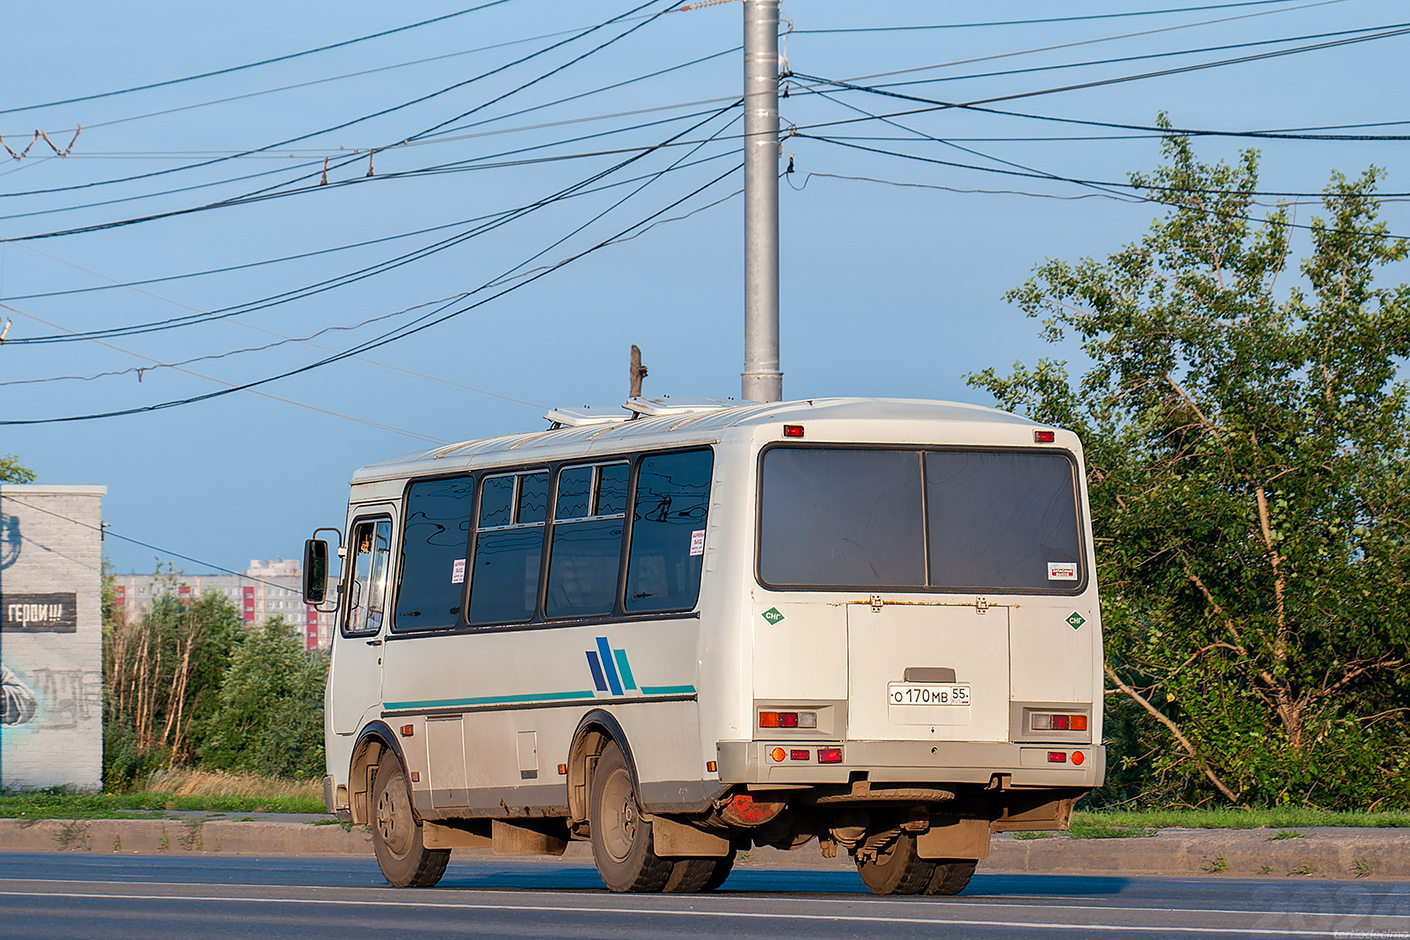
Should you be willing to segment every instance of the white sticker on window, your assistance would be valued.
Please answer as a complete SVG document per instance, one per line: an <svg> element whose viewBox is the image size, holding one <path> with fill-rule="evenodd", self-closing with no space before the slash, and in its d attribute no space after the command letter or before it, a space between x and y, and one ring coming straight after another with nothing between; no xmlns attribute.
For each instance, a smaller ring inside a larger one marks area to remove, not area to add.
<svg viewBox="0 0 1410 940"><path fill-rule="evenodd" d="M460 584L464 582L466 569L466 560L462 558L453 560L452 576L451 583L456 584Z"/></svg>
<svg viewBox="0 0 1410 940"><path fill-rule="evenodd" d="M690 552L688 553L692 556L697 556L702 555L704 550L705 530L696 530L691 532Z"/></svg>
<svg viewBox="0 0 1410 940"><path fill-rule="evenodd" d="M1048 580L1078 581L1078 570L1076 562L1047 562Z"/></svg>

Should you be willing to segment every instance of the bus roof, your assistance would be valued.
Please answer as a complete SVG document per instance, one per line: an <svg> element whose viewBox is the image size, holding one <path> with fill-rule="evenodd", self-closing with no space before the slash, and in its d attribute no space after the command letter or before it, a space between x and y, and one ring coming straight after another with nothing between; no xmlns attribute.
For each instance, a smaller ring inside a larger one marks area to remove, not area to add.
<svg viewBox="0 0 1410 940"><path fill-rule="evenodd" d="M951 402L905 399L831 398L771 403L742 403L733 406L652 416L624 411L620 421L587 423L581 426L557 426L540 431L500 436L447 445L390 458L362 467L353 475L352 484L455 472L470 468L528 463L586 456L605 455L654 447L671 447L719 441L727 431L787 423L847 421L921 422L933 425L936 443L948 437L943 426L1003 424L1034 427L1036 421L985 406Z"/></svg>

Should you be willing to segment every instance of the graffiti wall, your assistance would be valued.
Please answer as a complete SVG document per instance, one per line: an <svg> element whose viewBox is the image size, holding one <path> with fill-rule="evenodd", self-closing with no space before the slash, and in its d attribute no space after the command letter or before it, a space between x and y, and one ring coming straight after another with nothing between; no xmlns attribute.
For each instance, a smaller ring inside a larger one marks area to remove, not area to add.
<svg viewBox="0 0 1410 940"><path fill-rule="evenodd" d="M101 787L102 746L101 599L101 499L106 487L0 484L0 788L17 789L62 786L91 791Z"/></svg>

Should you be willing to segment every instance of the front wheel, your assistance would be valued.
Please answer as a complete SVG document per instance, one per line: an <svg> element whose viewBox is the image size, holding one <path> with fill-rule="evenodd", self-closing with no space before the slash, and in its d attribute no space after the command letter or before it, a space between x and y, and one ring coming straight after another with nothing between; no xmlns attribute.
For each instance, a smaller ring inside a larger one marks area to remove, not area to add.
<svg viewBox="0 0 1410 940"><path fill-rule="evenodd" d="M609 742L597 761L591 784L588 809L591 840L596 866L605 885L613 892L660 892L673 874L674 861L655 855L651 822L643 816L625 757L617 743Z"/></svg>
<svg viewBox="0 0 1410 940"><path fill-rule="evenodd" d="M857 861L859 873L866 886L877 895L916 894L927 889L931 882L935 867L933 862L920 858L917 852L915 836L908 832L902 832L884 849L871 858L864 860L859 854Z"/></svg>
<svg viewBox="0 0 1410 940"><path fill-rule="evenodd" d="M374 850L381 870L388 882L395 887L431 887L439 882L449 862L450 849L428 849L424 846L422 825L413 812L410 791L405 772L398 761L389 754L377 769L374 781L374 814L372 822Z"/></svg>

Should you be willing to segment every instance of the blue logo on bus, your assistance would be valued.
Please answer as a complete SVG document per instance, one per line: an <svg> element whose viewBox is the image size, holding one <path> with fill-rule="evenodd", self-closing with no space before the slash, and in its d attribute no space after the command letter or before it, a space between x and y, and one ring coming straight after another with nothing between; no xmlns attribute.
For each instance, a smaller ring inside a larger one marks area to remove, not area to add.
<svg viewBox="0 0 1410 940"><path fill-rule="evenodd" d="M587 651L586 655L597 691L602 692L610 691L612 695L623 695L625 691L635 691L637 688L625 649L610 649L607 637L596 637L596 650Z"/></svg>

